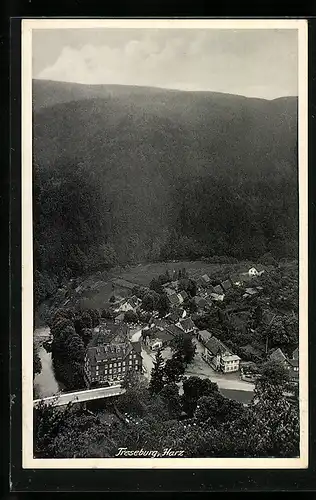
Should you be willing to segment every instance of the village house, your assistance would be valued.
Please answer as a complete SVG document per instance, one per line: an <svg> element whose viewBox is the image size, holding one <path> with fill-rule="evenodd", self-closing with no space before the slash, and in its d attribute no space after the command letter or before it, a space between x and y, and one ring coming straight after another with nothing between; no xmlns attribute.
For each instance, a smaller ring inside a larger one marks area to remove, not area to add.
<svg viewBox="0 0 316 500"><path fill-rule="evenodd" d="M231 281L228 279L224 281L221 284L221 286L224 292L227 292L232 286Z"/></svg>
<svg viewBox="0 0 316 500"><path fill-rule="evenodd" d="M124 323L117 324L111 321L102 322L102 323L93 329L93 334L91 339L89 343L89 347L93 346L97 346L99 343L103 344L119 342L123 342L127 341L129 332L128 326Z"/></svg>
<svg viewBox="0 0 316 500"><path fill-rule="evenodd" d="M127 371L142 371L142 359L140 346L139 342L132 343L130 342L126 342L122 343L106 344L88 347L85 355L84 370L85 378L89 386L93 383L107 383L114 384L122 381Z"/></svg>
<svg viewBox="0 0 316 500"><path fill-rule="evenodd" d="M178 295L179 303L181 304L186 300L187 300L189 296L188 296L187 292L183 290L184 291L182 291L178 294L176 295Z"/></svg>
<svg viewBox="0 0 316 500"><path fill-rule="evenodd" d="M223 293L223 290L221 286L222 285L217 285L213 287L213 293L220 295L224 294Z"/></svg>
<svg viewBox="0 0 316 500"><path fill-rule="evenodd" d="M243 293L243 298L247 298L255 295L258 293L258 290L254 288L246 288L245 291L244 295Z"/></svg>
<svg viewBox="0 0 316 500"><path fill-rule="evenodd" d="M174 324L173 324L166 326L165 330L169 333L174 337L178 335L182 335L183 334L183 330Z"/></svg>
<svg viewBox="0 0 316 500"><path fill-rule="evenodd" d="M131 311L136 312L137 308L140 306L141 302L141 300L135 296L133 296L131 297L123 300L119 306L120 307L117 307L115 311L118 312L124 312Z"/></svg>
<svg viewBox="0 0 316 500"><path fill-rule="evenodd" d="M204 345L206 344L208 340L212 337L212 333L207 330L200 330L197 335L198 340Z"/></svg>
<svg viewBox="0 0 316 500"><path fill-rule="evenodd" d="M270 354L269 359L281 363L288 371L289 375L292 382L298 382L299 376L299 368L298 349L295 349L292 355L292 359L286 356L281 349L282 348L278 348Z"/></svg>
<svg viewBox="0 0 316 500"><path fill-rule="evenodd" d="M210 296L213 300L217 301L221 301L221 303L224 299L225 295L221 292L221 294L215 293L211 293Z"/></svg>
<svg viewBox="0 0 316 500"><path fill-rule="evenodd" d="M252 277L260 276L264 273L264 269L263 266L259 265L255 266L257 267L251 267L248 271L248 275Z"/></svg>
<svg viewBox="0 0 316 500"><path fill-rule="evenodd" d="M171 307L175 307L180 305L180 301L178 295L175 293L173 293L168 295L168 299Z"/></svg>
<svg viewBox="0 0 316 500"><path fill-rule="evenodd" d="M125 313L123 312L120 313L115 316L115 323L117 323L118 324L123 322L124 321Z"/></svg>
<svg viewBox="0 0 316 500"><path fill-rule="evenodd" d="M240 357L232 353L220 340L213 336L205 343L204 359L217 371L221 371L227 373L235 372L239 370Z"/></svg>
<svg viewBox="0 0 316 500"><path fill-rule="evenodd" d="M185 333L188 333L193 334L197 329L194 323L190 317L188 318L182 319L175 325L182 329Z"/></svg>
<svg viewBox="0 0 316 500"><path fill-rule="evenodd" d="M157 330L154 332L149 332L149 334L146 338L145 343L147 345L152 349L150 350L156 350L160 348L163 348L169 345L170 341L173 339L173 335L171 334L166 330Z"/></svg>

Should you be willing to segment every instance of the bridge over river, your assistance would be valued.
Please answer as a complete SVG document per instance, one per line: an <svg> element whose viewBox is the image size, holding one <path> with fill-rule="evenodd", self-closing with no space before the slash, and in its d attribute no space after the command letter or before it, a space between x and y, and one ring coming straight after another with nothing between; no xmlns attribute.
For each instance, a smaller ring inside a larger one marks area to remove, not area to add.
<svg viewBox="0 0 316 500"><path fill-rule="evenodd" d="M52 396L34 400L33 405L34 407L38 406L41 402L52 403L56 406L64 406L70 403L80 403L95 400L118 396L123 394L127 391L119 385L114 386L97 388L95 389L90 389L68 393L62 393Z"/></svg>

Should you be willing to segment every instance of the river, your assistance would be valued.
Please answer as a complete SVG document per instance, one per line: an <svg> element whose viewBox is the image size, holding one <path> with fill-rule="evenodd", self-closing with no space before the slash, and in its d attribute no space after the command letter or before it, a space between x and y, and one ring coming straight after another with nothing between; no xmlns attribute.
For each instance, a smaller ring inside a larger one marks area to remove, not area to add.
<svg viewBox="0 0 316 500"><path fill-rule="evenodd" d="M38 349L38 353L40 357L41 361L42 367L41 373L36 375L34 379L34 388L36 397L39 398L52 396L56 394L61 391L61 384L58 383L56 379L52 363L52 354L49 352L47 352L42 343L50 339L50 331L49 327L43 327L35 329L34 334L34 339Z"/></svg>

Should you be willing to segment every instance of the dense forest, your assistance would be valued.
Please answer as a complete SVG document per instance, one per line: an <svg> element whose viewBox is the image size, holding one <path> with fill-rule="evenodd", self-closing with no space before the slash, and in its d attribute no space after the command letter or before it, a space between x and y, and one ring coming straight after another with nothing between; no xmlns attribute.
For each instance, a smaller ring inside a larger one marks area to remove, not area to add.
<svg viewBox="0 0 316 500"><path fill-rule="evenodd" d="M35 80L33 88L34 126L34 244L36 297L40 301L62 280L119 264L170 259L191 259L221 255L244 259L256 259L268 252L276 259L297 257L298 230L297 159L297 98L285 98L269 101L208 92L186 92L118 86L88 86Z"/></svg>

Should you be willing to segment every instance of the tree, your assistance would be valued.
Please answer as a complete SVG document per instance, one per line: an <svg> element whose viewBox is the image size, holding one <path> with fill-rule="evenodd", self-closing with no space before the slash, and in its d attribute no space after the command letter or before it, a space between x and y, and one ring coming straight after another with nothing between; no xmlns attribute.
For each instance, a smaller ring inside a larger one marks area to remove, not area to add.
<svg viewBox="0 0 316 500"><path fill-rule="evenodd" d="M160 297L158 293L154 291L148 291L144 296L142 304L144 310L148 311L152 311L157 310L158 302L159 304Z"/></svg>
<svg viewBox="0 0 316 500"><path fill-rule="evenodd" d="M196 296L197 290L197 286L195 281L186 277L186 274L184 278L182 273L181 276L181 278L179 282L179 288L182 290L184 290L192 297Z"/></svg>
<svg viewBox="0 0 316 500"><path fill-rule="evenodd" d="M166 402L168 408L169 416L172 419L176 418L177 419L179 418L181 411L181 398L179 395L179 390L178 386L174 383L169 383L163 387L159 394L162 399Z"/></svg>
<svg viewBox="0 0 316 500"><path fill-rule="evenodd" d="M170 303L166 294L165 293L161 293L159 298L157 306L157 310L158 310L160 316L163 317L169 312L170 308Z"/></svg>
<svg viewBox="0 0 316 500"><path fill-rule="evenodd" d="M40 374L42 369L42 365L40 357L38 353L37 345L33 344L33 380L36 374Z"/></svg>
<svg viewBox="0 0 316 500"><path fill-rule="evenodd" d="M124 321L127 323L137 323L138 319L138 315L132 310L128 310L130 311L126 311L124 315Z"/></svg>
<svg viewBox="0 0 316 500"><path fill-rule="evenodd" d="M166 360L164 370L165 378L168 384L178 382L180 381L185 371L185 368L183 359L181 355L179 352L175 352L172 357L172 358Z"/></svg>
<svg viewBox="0 0 316 500"><path fill-rule="evenodd" d="M183 409L188 415L192 417L196 408L198 399L202 396L208 396L218 392L218 388L217 384L213 383L208 379L202 379L196 376L192 376L184 380L183 385Z"/></svg>
<svg viewBox="0 0 316 500"><path fill-rule="evenodd" d="M273 399L281 395L290 381L288 372L284 365L274 360L270 360L262 365L260 372L260 376L257 382L255 390L255 395L260 397L263 395L266 397L272 397Z"/></svg>
<svg viewBox="0 0 316 500"><path fill-rule="evenodd" d="M164 373L164 364L161 350L160 348L157 352L156 356L151 373L151 376L149 388L151 394L158 394L162 389L164 385L164 379L163 381Z"/></svg>
<svg viewBox="0 0 316 500"><path fill-rule="evenodd" d="M162 294L163 293L163 289L161 281L160 281L158 277L158 279L153 278L150 283L149 288L154 291L158 293L158 294Z"/></svg>
<svg viewBox="0 0 316 500"><path fill-rule="evenodd" d="M182 333L175 336L172 340L170 344L171 349L175 352L178 352L186 366L188 364L193 360L196 350L196 345L194 344L191 336L184 333Z"/></svg>

